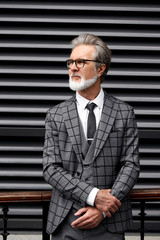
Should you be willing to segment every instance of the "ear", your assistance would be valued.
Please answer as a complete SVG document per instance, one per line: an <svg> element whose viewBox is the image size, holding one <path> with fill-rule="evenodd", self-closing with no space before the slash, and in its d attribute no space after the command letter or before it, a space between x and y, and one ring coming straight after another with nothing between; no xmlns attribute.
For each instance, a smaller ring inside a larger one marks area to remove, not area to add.
<svg viewBox="0 0 160 240"><path fill-rule="evenodd" d="M107 65L103 64L97 69L97 76L100 77L104 72L106 68L106 66Z"/></svg>

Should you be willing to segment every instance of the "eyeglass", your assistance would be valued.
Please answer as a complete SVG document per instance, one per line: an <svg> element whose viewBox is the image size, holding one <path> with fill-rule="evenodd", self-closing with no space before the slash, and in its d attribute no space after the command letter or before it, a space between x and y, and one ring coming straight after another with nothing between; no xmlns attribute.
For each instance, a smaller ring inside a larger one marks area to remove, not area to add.
<svg viewBox="0 0 160 240"><path fill-rule="evenodd" d="M95 60L81 59L71 60L73 59L69 59L67 60L66 61L67 67L70 68L71 68L71 67L73 64L74 62L76 66L78 68L83 68L87 60L88 61L97 62L102 63L99 61Z"/></svg>

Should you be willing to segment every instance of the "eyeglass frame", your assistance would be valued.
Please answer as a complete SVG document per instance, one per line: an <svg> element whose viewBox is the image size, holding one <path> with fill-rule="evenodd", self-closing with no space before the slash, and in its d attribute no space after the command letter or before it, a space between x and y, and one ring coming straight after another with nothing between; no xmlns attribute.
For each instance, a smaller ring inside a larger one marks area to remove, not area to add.
<svg viewBox="0 0 160 240"><path fill-rule="evenodd" d="M72 59L67 59L66 62L68 68L70 69L72 67L69 67L68 62L70 60L72 64L75 63L76 67L79 68L83 68L85 64L86 61L89 61L101 63L101 62L97 60L83 59L79 59L81 58L73 60ZM76 60L77 61L78 60L82 60L83 66L82 67L78 67L77 64Z"/></svg>

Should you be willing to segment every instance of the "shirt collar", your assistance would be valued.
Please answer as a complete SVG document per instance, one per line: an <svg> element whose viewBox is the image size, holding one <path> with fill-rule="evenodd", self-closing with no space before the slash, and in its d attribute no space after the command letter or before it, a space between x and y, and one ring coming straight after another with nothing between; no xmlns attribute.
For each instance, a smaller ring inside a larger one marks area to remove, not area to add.
<svg viewBox="0 0 160 240"><path fill-rule="evenodd" d="M81 108L85 109L86 105L89 103L94 102L101 110L103 106L104 96L104 92L102 88L101 89L101 90L99 94L98 95L94 100L90 101L87 99L83 97L77 92L76 93L76 98L77 102L81 107Z"/></svg>

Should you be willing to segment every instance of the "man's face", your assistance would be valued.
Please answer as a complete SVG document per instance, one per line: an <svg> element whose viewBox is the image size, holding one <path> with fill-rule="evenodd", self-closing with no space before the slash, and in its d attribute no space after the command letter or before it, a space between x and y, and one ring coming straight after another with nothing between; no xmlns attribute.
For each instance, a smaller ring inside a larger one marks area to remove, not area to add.
<svg viewBox="0 0 160 240"><path fill-rule="evenodd" d="M82 82L84 79L87 83L87 79L89 81L96 78L97 79L95 68L95 64L94 62L86 61L83 68L77 68L74 62L69 70L69 75L70 79L74 82L74 80L77 84ZM87 45L83 44L74 48L70 56L70 59L74 60L79 59L84 59L95 60L93 56L94 56L95 51L95 47L91 45Z"/></svg>

